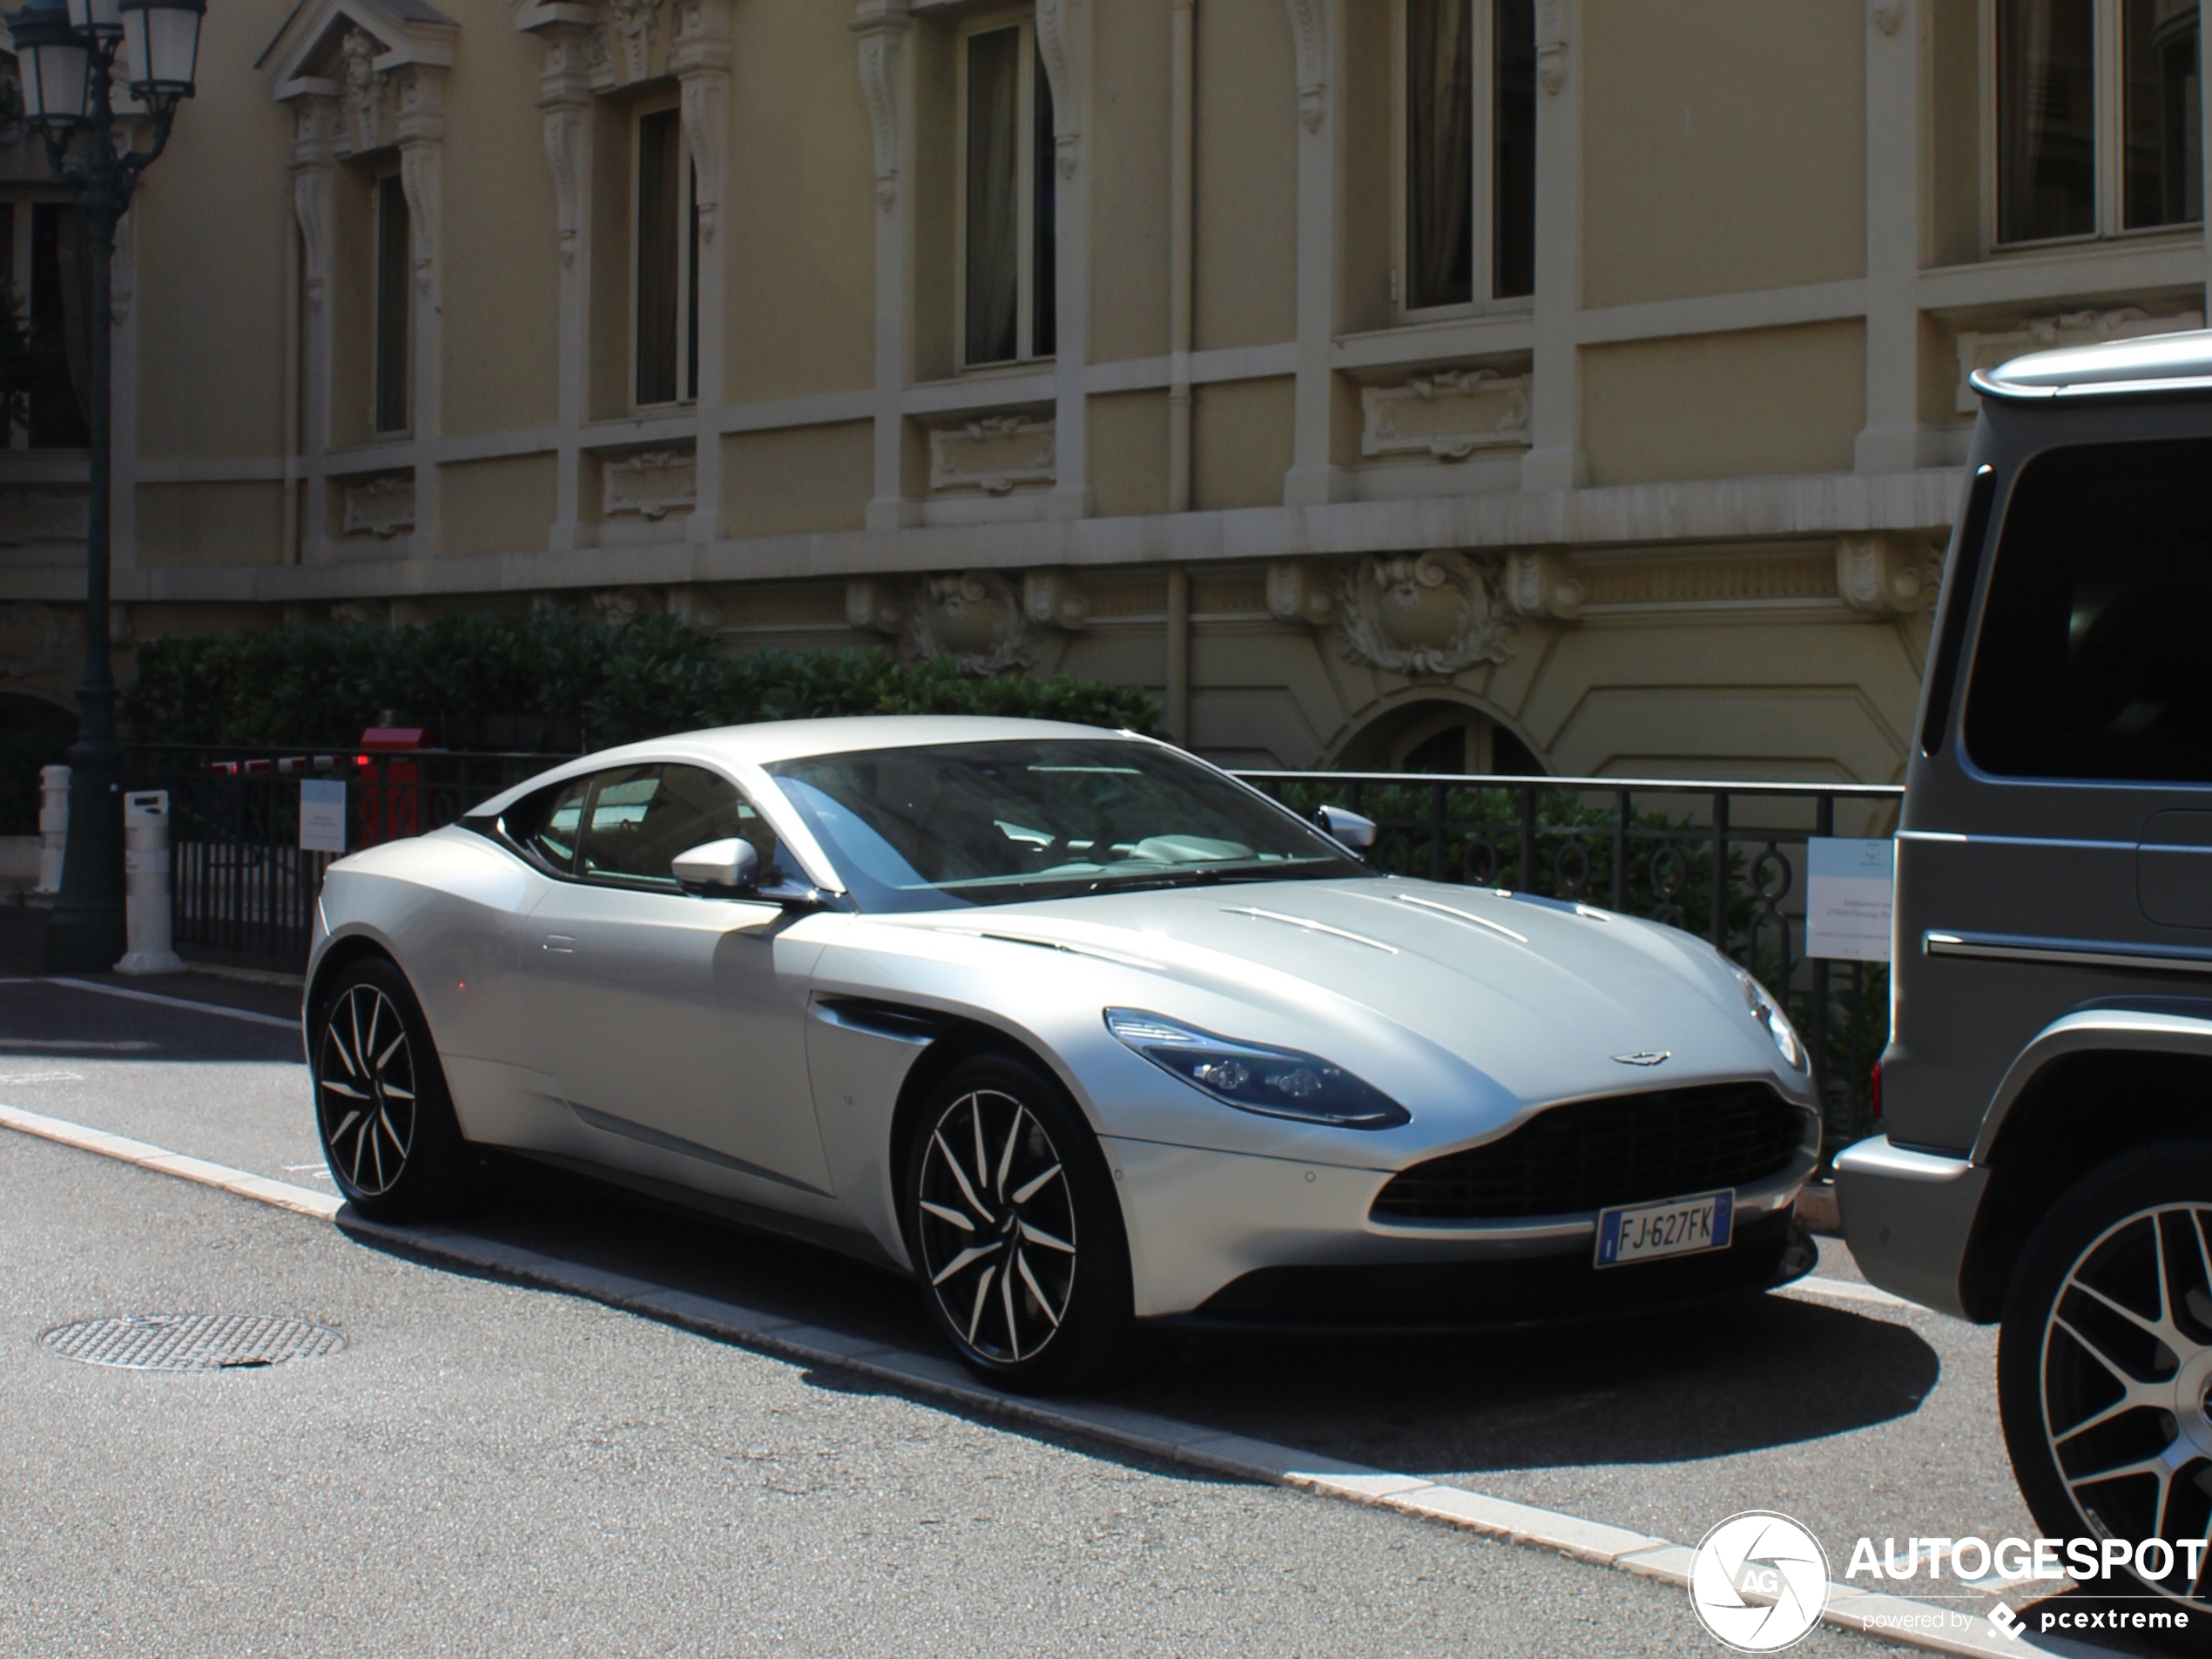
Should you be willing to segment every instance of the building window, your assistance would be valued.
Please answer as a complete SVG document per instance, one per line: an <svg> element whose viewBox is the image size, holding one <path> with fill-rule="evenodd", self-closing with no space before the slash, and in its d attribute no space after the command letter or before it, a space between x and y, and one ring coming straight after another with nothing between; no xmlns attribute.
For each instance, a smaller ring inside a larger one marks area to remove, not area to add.
<svg viewBox="0 0 2212 1659"><path fill-rule="evenodd" d="M2099 236L2198 223L2203 209L2198 0L1995 0L1996 241L2009 244Z"/></svg>
<svg viewBox="0 0 2212 1659"><path fill-rule="evenodd" d="M402 182L395 172L378 179L375 189L375 277L374 295L374 428L379 435L404 433L410 425L410 342L412 317L411 229Z"/></svg>
<svg viewBox="0 0 2212 1659"><path fill-rule="evenodd" d="M961 334L963 365L971 368L1049 357L1056 349L1056 172L1052 164L1054 122L1050 85L1037 55L1032 25L1027 21L982 27L967 35L961 44Z"/></svg>
<svg viewBox="0 0 2212 1659"><path fill-rule="evenodd" d="M1533 0L1403 0L1403 305L1409 312L1533 293L1534 275L1535 63Z"/></svg>
<svg viewBox="0 0 2212 1659"><path fill-rule="evenodd" d="M635 356L634 398L639 407L684 401L696 396L699 228L695 173L685 148L678 111L671 106L640 115L636 125Z"/></svg>

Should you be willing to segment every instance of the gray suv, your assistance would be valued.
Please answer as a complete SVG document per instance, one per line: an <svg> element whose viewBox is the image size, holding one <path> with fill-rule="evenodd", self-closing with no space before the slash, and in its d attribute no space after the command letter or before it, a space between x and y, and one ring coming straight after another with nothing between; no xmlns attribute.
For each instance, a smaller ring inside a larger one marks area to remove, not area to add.
<svg viewBox="0 0 2212 1659"><path fill-rule="evenodd" d="M1844 1232L1867 1278L1898 1294L1977 1322L2000 1321L1999 1383L2003 1428L2021 1488L2046 1534L2184 1541L2212 1536L2212 332L2030 355L1974 379L1984 398L1919 707L1897 849L1892 1033L1875 1078L1882 1136L1851 1147L1836 1163ZM2212 1600L2212 1558L2175 1548L2174 1570L2144 1583L2177 1601Z"/></svg>

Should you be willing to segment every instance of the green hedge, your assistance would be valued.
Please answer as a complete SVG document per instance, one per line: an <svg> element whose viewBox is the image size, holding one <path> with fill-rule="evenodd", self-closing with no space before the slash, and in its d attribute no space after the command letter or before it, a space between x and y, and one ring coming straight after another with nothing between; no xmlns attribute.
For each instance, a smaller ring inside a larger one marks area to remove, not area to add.
<svg viewBox="0 0 2212 1659"><path fill-rule="evenodd" d="M590 748L705 726L794 718L896 713L962 713L1020 716L1151 731L1160 711L1144 691L1061 677L968 676L949 657L909 665L880 652L722 654L710 638L665 616L624 626L600 625L570 611L548 610L520 615L459 615L390 632L357 625L298 628L147 641L138 649L138 674L121 706L126 732L138 741L253 745L347 745L390 712L396 724L438 727L475 714L538 717L572 725Z"/></svg>

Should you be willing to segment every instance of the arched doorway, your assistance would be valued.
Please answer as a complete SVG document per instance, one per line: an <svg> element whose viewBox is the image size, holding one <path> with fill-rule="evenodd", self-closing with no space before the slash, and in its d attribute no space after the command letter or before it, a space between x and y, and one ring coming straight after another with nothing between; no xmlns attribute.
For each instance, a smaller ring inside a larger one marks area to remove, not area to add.
<svg viewBox="0 0 2212 1659"><path fill-rule="evenodd" d="M1545 765L1516 733L1479 710L1451 700L1427 699L1400 705L1378 717L1347 742L1333 764L1343 770L1444 774L1459 773L1526 776L1545 776Z"/></svg>
<svg viewBox="0 0 2212 1659"><path fill-rule="evenodd" d="M0 835L37 834L40 798L40 767L65 762L67 748L76 737L78 723L74 711L53 703L17 693L0 693Z"/></svg>

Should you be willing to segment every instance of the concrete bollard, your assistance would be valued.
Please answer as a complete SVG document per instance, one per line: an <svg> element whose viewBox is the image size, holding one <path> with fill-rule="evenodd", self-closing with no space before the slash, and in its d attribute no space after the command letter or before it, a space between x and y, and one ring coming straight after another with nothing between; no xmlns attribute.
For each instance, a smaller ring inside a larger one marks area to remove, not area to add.
<svg viewBox="0 0 2212 1659"><path fill-rule="evenodd" d="M58 765L42 767L42 798L39 821L42 841L38 879L35 892L41 894L58 894L61 887L68 821L71 767Z"/></svg>
<svg viewBox="0 0 2212 1659"><path fill-rule="evenodd" d="M168 798L166 791L126 792L125 799L125 840L127 953L116 965L117 973L147 975L185 972L187 966L172 948Z"/></svg>

